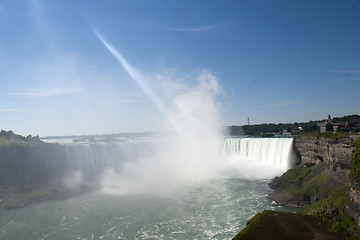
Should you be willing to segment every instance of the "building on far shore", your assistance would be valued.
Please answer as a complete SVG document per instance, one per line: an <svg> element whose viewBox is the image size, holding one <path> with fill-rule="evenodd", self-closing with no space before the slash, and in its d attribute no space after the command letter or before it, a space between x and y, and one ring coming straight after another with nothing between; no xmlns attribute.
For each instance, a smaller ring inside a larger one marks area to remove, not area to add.
<svg viewBox="0 0 360 240"><path fill-rule="evenodd" d="M359 132L360 130L360 117L353 117L350 119L346 121L342 122L338 122L338 123L333 120L330 115L328 115L328 119L324 122L318 124L321 133L328 132L343 132L352 133Z"/></svg>
<svg viewBox="0 0 360 240"><path fill-rule="evenodd" d="M319 123L318 126L320 127L320 131L321 133L328 132L337 132L339 129L339 125L332 120L330 115L328 115L328 119L324 122L323 123Z"/></svg>

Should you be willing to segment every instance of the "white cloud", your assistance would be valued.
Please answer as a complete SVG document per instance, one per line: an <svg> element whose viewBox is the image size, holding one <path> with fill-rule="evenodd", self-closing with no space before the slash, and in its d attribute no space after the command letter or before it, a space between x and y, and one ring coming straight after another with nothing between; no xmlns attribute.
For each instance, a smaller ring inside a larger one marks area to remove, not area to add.
<svg viewBox="0 0 360 240"><path fill-rule="evenodd" d="M185 32L189 32L206 33L216 33L218 32L218 28L217 24L212 24L214 25L209 25L193 27L183 28L162 28L165 30L170 31Z"/></svg>
<svg viewBox="0 0 360 240"><path fill-rule="evenodd" d="M82 88L39 88L35 89L31 89L23 91L17 92L13 92L9 94L12 95L22 97L47 97L64 95L75 94L80 94L84 92L84 89Z"/></svg>

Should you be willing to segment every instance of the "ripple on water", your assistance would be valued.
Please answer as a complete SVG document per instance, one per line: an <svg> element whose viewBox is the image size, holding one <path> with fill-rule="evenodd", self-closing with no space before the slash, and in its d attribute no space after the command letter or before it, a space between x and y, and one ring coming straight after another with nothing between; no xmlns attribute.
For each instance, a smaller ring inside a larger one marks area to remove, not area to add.
<svg viewBox="0 0 360 240"><path fill-rule="evenodd" d="M252 217L255 213L271 207L271 203L265 197L269 190L266 181L253 181L237 179L219 179L182 186L171 192L158 194L108 195L101 193L93 193L65 200L46 202L11 211L1 211L0 218L0 239L25 239L24 235L32 239L118 239L229 239L245 226L248 219Z"/></svg>

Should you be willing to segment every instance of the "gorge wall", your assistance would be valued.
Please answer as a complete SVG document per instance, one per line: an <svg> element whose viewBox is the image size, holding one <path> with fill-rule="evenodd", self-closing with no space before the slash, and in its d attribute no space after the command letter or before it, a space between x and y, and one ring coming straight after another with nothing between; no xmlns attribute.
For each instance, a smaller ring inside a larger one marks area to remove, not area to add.
<svg viewBox="0 0 360 240"><path fill-rule="evenodd" d="M346 214L354 218L358 225L359 230L360 228L360 188L359 184L349 180L350 167L352 159L352 154L355 148L350 138L333 139L323 138L300 137L294 139L294 149L301 160L300 166L320 165L324 166L330 177L344 184L349 184L349 190L348 192L350 203L345 205L345 209L344 210Z"/></svg>
<svg viewBox="0 0 360 240"><path fill-rule="evenodd" d="M301 161L300 165L305 165L314 164L316 165L321 164L325 166L329 173L336 172L349 172L350 168L351 156L354 147L351 143L352 139L348 138L335 139L323 138L300 137L298 138L294 138L294 147L297 154L300 157Z"/></svg>

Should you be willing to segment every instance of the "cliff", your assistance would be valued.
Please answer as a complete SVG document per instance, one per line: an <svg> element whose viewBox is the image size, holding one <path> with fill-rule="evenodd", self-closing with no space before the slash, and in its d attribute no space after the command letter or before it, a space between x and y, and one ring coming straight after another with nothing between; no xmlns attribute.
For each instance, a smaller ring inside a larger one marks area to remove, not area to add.
<svg viewBox="0 0 360 240"><path fill-rule="evenodd" d="M309 165L313 164L317 165L322 164L330 172L343 172L348 174L350 170L351 154L355 147L351 144L352 140L349 138L342 138L338 139L326 138L302 137L295 137L294 140L294 147L296 152L301 160L301 165Z"/></svg>
<svg viewBox="0 0 360 240"><path fill-rule="evenodd" d="M333 188L345 186L349 185L348 176L350 171L351 155L354 148L350 139L346 138L338 139L303 137L294 138L294 150L300 160L299 166L286 172L283 176L274 178L269 185L275 191L271 194L271 198L276 201L279 205L302 206L306 204L310 204L327 197L333 190Z"/></svg>
<svg viewBox="0 0 360 240"><path fill-rule="evenodd" d="M360 181L354 181L360 179L360 160L356 162L354 158L354 152L359 151L360 158L360 150L354 146L354 142L349 138L337 138L335 134L332 138L314 137L298 137L294 139L294 149L300 159L300 164L295 168L288 171L281 176L272 180L270 187L275 191L269 196L280 205L303 206L303 213L317 216L320 218L329 222L331 230L343 234L348 239L355 239L359 236L360 222L360 196L359 185Z"/></svg>
<svg viewBox="0 0 360 240"><path fill-rule="evenodd" d="M334 139L301 137L294 139L294 147L301 159L301 166L305 166L310 164L321 165L325 166L325 169L330 177L347 186L348 189L347 194L349 198L349 202L346 203L344 211L348 215L354 218L358 225L359 230L360 228L360 183L359 176L355 177L351 177L351 176L359 174L359 166L360 150L359 140L353 141L349 138ZM348 177L350 172L350 181Z"/></svg>

